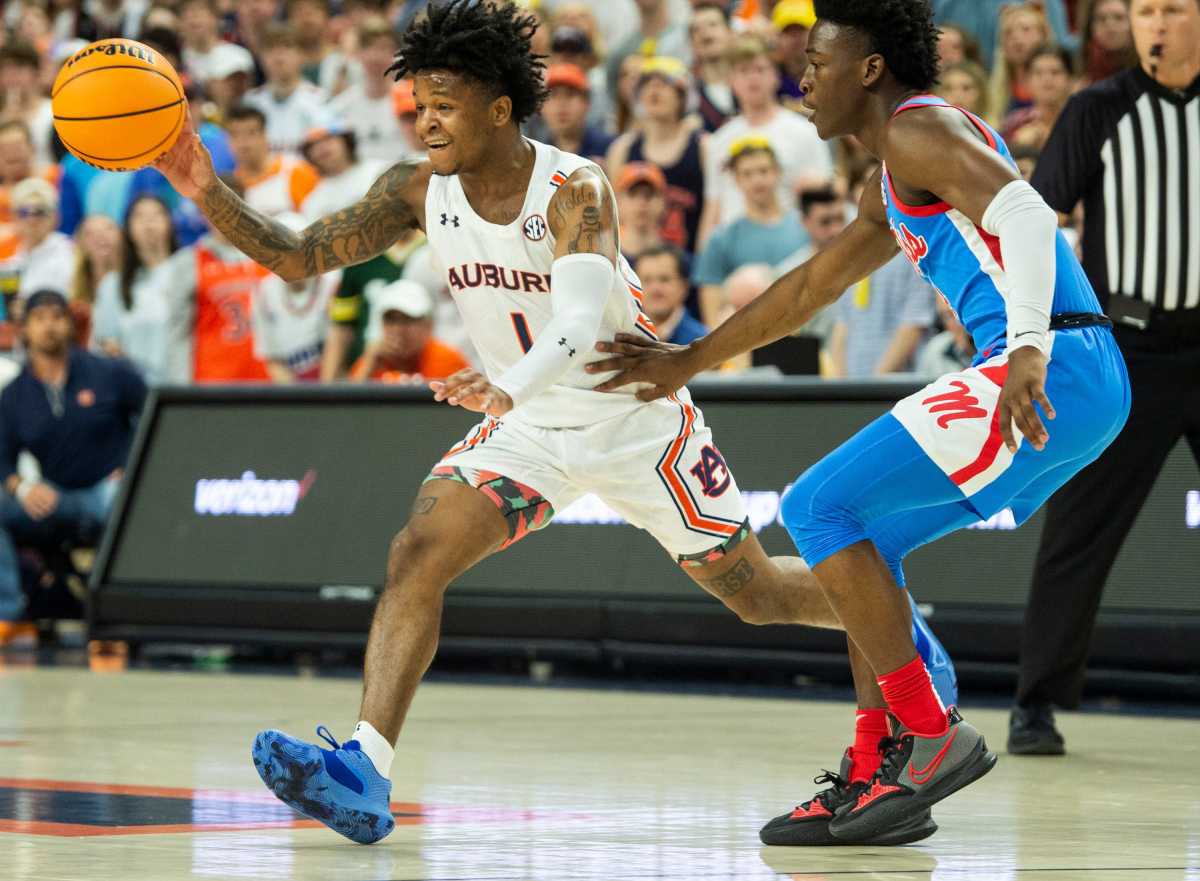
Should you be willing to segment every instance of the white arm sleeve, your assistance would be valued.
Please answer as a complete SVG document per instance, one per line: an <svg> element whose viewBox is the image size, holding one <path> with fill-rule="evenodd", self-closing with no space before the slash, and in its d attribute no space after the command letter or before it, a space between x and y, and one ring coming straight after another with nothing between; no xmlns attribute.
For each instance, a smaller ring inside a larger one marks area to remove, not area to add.
<svg viewBox="0 0 1200 881"><path fill-rule="evenodd" d="M514 365L493 383L511 396L515 409L555 384L576 362L591 351L596 341L603 314L611 293L616 269L608 258L592 253L582 253L559 258L552 264L550 293L553 316L528 352Z"/></svg>
<svg viewBox="0 0 1200 881"><path fill-rule="evenodd" d="M1056 279L1056 237L1058 225L1057 215L1028 183L1019 179L1008 184L998 193L983 215L982 229L999 237L1005 272L1009 282L1007 309L1007 347L1009 352L1021 346L1032 346L1048 354L1050 313Z"/></svg>

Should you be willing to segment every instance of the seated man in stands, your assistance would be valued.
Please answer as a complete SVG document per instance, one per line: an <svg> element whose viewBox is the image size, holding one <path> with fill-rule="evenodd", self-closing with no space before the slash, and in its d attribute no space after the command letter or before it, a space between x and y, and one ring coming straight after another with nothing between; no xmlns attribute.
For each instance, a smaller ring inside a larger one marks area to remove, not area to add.
<svg viewBox="0 0 1200 881"><path fill-rule="evenodd" d="M96 541L109 514L147 388L135 369L125 361L98 356L72 346L72 323L67 300L55 290L35 291L26 302L20 326L28 363L0 394L0 581L0 646L34 644L37 630L23 618L25 608L14 541L42 543L76 540ZM24 478L17 471L17 456L27 450L40 465L41 479Z"/></svg>
<svg viewBox="0 0 1200 881"><path fill-rule="evenodd" d="M434 306L431 296L421 284L401 278L371 293L372 324L367 333L368 342L364 353L352 367L350 377L352 381L361 382L370 380L394 383L423 383L430 380L442 380L471 366L466 357L456 349L433 337L432 313Z"/></svg>

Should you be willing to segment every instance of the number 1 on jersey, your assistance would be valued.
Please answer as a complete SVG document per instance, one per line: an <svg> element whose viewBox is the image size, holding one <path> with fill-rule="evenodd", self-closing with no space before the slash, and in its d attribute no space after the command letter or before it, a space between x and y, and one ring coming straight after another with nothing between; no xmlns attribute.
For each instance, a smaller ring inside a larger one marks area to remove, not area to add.
<svg viewBox="0 0 1200 881"><path fill-rule="evenodd" d="M520 346L521 345L523 352L528 353L532 346L533 342L525 315L520 312L512 312L510 315Z"/></svg>

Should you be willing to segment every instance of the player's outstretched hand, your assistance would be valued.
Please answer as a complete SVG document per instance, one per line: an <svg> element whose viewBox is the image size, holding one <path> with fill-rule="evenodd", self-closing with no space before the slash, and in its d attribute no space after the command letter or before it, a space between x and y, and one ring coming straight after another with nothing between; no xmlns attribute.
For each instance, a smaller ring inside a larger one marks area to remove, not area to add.
<svg viewBox="0 0 1200 881"><path fill-rule="evenodd" d="M642 383L650 386L637 391L636 396L643 401L653 401L673 393L685 384L698 370L691 358L691 349L687 346L677 346L623 333L617 335L614 341L596 343L596 350L614 355L613 357L589 363L585 369L591 373L619 371L617 375L596 387L597 391L610 392L632 383Z"/></svg>
<svg viewBox="0 0 1200 881"><path fill-rule="evenodd" d="M202 143L192 124L190 113L185 107L183 128L171 149L157 160L153 164L168 180L181 196L194 200L217 179L209 151Z"/></svg>
<svg viewBox="0 0 1200 881"><path fill-rule="evenodd" d="M429 386L434 393L437 401L446 400L449 404L496 417L501 417L513 409L513 401L507 393L490 383L484 376L474 369L468 368L451 375L444 381L430 381Z"/></svg>
<svg viewBox="0 0 1200 881"><path fill-rule="evenodd" d="M1018 446L1012 427L1014 422L1021 433L1037 451L1042 451L1050 437L1034 404L1040 406L1047 419L1055 419L1055 411L1045 392L1045 384L1047 372L1047 358L1038 350L1031 347L1023 347L1010 352L1008 359L1008 373L999 398L999 422L1002 438L1008 449L1015 454Z"/></svg>

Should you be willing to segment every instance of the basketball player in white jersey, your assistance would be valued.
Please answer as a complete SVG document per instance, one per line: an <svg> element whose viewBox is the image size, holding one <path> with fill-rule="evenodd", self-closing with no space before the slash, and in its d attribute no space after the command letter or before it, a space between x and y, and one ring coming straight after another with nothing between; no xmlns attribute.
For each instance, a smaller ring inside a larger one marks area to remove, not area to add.
<svg viewBox="0 0 1200 881"><path fill-rule="evenodd" d="M415 224L426 230L485 367L485 375L469 370L432 385L438 399L485 414L483 422L436 464L389 549L386 584L374 616L366 656L362 708L352 739L339 746L322 726L329 751L273 730L259 733L252 750L259 774L279 799L358 842L376 842L394 828L388 802L394 746L413 695L437 648L443 594L453 580L476 563L549 523L555 511L592 492L631 522L651 533L697 583L750 623L797 623L841 629L807 567L798 558L768 558L750 529L736 484L685 388L668 399L645 405L632 394L597 394L597 376L583 371L598 341L625 332L654 337L654 327L640 309L640 283L620 254L615 199L605 175L589 161L523 138L519 127L545 98L542 64L528 49L535 22L505 1L452 0L436 4L406 32L394 72L415 78L417 130L429 153L426 162L397 165L384 174L360 202L296 232L255 211L218 180L199 140L188 130L158 166L183 195L194 199L213 224L248 255L290 282L375 257ZM892 843L924 837L936 829L927 815L921 823L873 843ZM873 685L869 669L858 680Z"/></svg>

